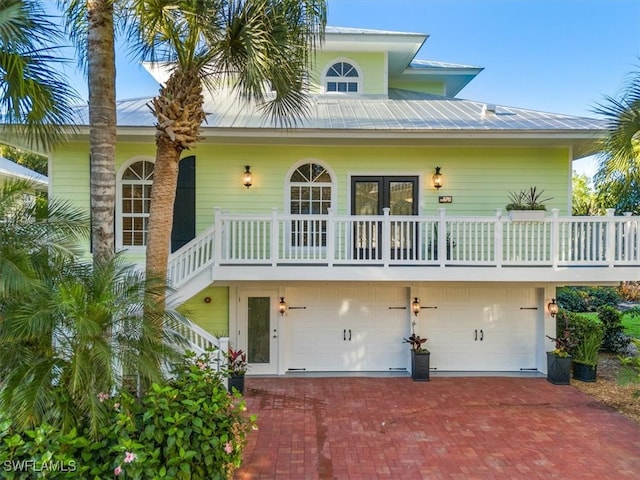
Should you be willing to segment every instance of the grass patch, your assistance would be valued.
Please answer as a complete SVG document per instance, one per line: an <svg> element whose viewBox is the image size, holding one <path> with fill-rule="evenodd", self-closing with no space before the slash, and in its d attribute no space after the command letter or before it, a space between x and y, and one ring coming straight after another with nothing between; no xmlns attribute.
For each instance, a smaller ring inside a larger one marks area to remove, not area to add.
<svg viewBox="0 0 640 480"><path fill-rule="evenodd" d="M635 315L627 312L622 315L621 324L624 329L624 333L629 336L636 338L640 338L640 315L636 314ZM578 315L594 320L599 321L598 314L594 312L583 312Z"/></svg>
<svg viewBox="0 0 640 480"><path fill-rule="evenodd" d="M640 315L636 314L635 315L627 313L625 313L621 319L621 323L624 328L624 332L631 337L640 338Z"/></svg>

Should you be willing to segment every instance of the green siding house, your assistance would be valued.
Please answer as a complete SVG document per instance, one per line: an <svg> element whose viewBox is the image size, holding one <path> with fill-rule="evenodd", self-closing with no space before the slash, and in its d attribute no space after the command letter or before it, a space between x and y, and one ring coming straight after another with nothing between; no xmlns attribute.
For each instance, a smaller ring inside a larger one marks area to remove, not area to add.
<svg viewBox="0 0 640 480"><path fill-rule="evenodd" d="M190 337L222 336L249 353L250 374L287 374L291 372L404 372L410 368L410 348L402 343L415 321L415 332L428 339L432 367L439 371L546 372L545 352L553 347L546 335L555 336L555 320L547 310L557 286L639 280L640 242L637 217L571 217L571 162L590 153L593 141L604 133L598 120L496 105L458 98L459 92L483 70L479 67L414 59L427 37L420 34L329 27L311 75L312 113L294 129L277 129L251 105L241 105L220 91L206 99L207 118L202 143L181 161L169 273L178 298L197 325ZM118 102L116 247L143 265L155 149L153 122L144 98ZM89 208L88 126L69 142L50 154L50 193ZM547 211L543 219L514 220L505 209L510 194L534 186L545 191ZM160 83L167 75L163 65L146 66ZM411 311L414 299L421 305L416 315Z"/></svg>

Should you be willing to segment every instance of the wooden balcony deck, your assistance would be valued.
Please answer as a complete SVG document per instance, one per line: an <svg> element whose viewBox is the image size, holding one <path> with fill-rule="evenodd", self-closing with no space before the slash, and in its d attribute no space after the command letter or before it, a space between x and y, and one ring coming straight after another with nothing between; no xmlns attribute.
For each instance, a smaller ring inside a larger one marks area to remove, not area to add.
<svg viewBox="0 0 640 480"><path fill-rule="evenodd" d="M253 215L226 213L217 208L214 225L170 257L170 281L177 287L204 269L212 269L211 280L352 280L533 281L564 282L576 280L585 283L609 282L639 279L640 263L640 216L614 216L613 209L599 217L560 217L557 210L550 211L545 218L536 220L515 220L501 210L488 217L448 216L444 208L432 216L390 216L388 210L381 216L336 215L333 211L326 215L292 215L277 213Z"/></svg>

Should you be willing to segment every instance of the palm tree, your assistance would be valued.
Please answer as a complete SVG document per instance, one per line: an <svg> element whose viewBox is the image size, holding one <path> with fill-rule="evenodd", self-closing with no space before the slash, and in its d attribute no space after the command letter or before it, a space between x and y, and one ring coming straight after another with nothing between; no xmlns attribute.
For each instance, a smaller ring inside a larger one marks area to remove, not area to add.
<svg viewBox="0 0 640 480"><path fill-rule="evenodd" d="M607 127L607 135L599 144L601 158L599 167L594 179L597 186L599 197L606 200L608 206L614 207L619 211L630 211L637 212L640 207L640 200L637 193L640 182L640 71L630 73L621 93L618 97L605 96L604 102L597 105L594 112L604 117Z"/></svg>
<svg viewBox="0 0 640 480"><path fill-rule="evenodd" d="M151 104L156 120L156 160L150 210L146 263L147 272L162 279L166 277L178 169L181 153L194 147L199 140L201 125L205 118L203 107L203 87L212 90L221 85L229 87L242 99L258 103L266 114L280 125L290 126L307 111L308 106L304 92L306 77L316 43L322 38L326 21L326 6L324 0L138 0L134 1L140 49L146 59L171 62L173 66L169 78Z"/></svg>
<svg viewBox="0 0 640 480"><path fill-rule="evenodd" d="M0 4L0 75L3 80L0 84L0 116L2 120L2 136L5 142L21 144L26 140L29 147L47 148L61 140L64 136L63 126L73 125L74 113L72 107L77 96L55 67L64 61L57 55L58 51L55 45L62 41L62 34L49 19L40 2L33 0L3 0Z"/></svg>
<svg viewBox="0 0 640 480"><path fill-rule="evenodd" d="M5 186L0 193L0 223L7 225L0 232L0 379L0 407L19 427L34 426L46 421L67 430L88 424L91 433L95 436L107 417L101 400L119 386L127 384L127 374L136 375L135 383L161 380L163 362L176 358L181 341L172 327L183 319L179 314L147 303L146 291L165 292L165 282L151 282L116 255L91 264L80 260L72 251L79 232L87 232L85 216L65 204L52 203L46 208L21 201L24 183Z"/></svg>
<svg viewBox="0 0 640 480"><path fill-rule="evenodd" d="M86 69L88 84L90 166L90 193L92 224L92 244L94 262L112 256L115 251L114 223L115 201L116 116L114 3L121 3L124 7L127 2L110 0L59 0L58 4L64 6L67 22L67 30L77 47L81 63Z"/></svg>

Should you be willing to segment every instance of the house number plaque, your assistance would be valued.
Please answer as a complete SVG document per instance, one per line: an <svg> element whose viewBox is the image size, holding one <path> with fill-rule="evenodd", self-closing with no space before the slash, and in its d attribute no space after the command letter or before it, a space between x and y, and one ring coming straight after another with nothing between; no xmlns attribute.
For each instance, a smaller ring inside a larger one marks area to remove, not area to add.
<svg viewBox="0 0 640 480"><path fill-rule="evenodd" d="M439 196L439 203L442 204L448 204L452 203L452 196Z"/></svg>

